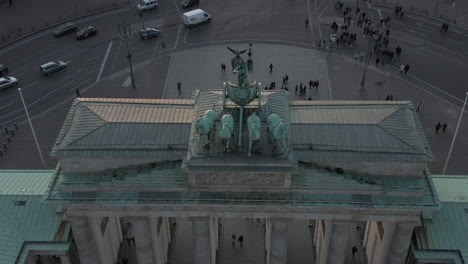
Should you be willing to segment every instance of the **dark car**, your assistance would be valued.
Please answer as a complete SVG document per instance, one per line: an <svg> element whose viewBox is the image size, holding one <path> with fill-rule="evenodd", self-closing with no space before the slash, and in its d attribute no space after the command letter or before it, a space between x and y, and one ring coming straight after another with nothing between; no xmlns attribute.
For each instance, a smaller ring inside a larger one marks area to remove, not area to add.
<svg viewBox="0 0 468 264"><path fill-rule="evenodd" d="M185 0L181 2L181 6L184 8L187 8L191 6L199 3L199 0Z"/></svg>
<svg viewBox="0 0 468 264"><path fill-rule="evenodd" d="M69 33L73 32L77 30L77 26L73 23L69 22L70 23L67 23L60 25L57 29L53 31L53 33L55 37L59 37Z"/></svg>
<svg viewBox="0 0 468 264"><path fill-rule="evenodd" d="M95 27L91 26L88 26L81 29L76 33L76 37L78 40L85 39L91 36L93 36L97 34L97 31Z"/></svg>
<svg viewBox="0 0 468 264"><path fill-rule="evenodd" d="M161 33L159 29L155 28L148 27L141 30L140 31L140 37L145 40L149 38L158 37Z"/></svg>
<svg viewBox="0 0 468 264"><path fill-rule="evenodd" d="M2 76L8 73L8 68L5 66L0 64L0 76Z"/></svg>

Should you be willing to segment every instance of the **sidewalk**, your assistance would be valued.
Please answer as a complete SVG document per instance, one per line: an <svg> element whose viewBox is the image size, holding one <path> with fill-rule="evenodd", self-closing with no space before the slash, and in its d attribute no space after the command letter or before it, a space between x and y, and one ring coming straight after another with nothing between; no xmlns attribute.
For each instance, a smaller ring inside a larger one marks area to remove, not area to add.
<svg viewBox="0 0 468 264"><path fill-rule="evenodd" d="M102 0L98 1L88 0L45 0L41 1L27 0L12 0L13 6L9 7L9 0L0 0L0 34L0 46L9 42L40 30L46 28L90 14L133 3L133 0Z"/></svg>

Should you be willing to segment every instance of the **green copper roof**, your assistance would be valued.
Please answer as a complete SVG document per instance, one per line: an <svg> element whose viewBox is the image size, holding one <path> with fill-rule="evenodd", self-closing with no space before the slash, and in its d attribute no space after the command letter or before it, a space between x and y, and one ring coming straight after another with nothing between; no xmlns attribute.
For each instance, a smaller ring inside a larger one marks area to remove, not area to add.
<svg viewBox="0 0 468 264"><path fill-rule="evenodd" d="M0 263L15 263L20 252L25 242L43 242L54 241L59 226L61 222L62 214L57 212L57 207L44 203L48 187L55 171L47 170L28 171L22 170L0 170Z"/></svg>
<svg viewBox="0 0 468 264"><path fill-rule="evenodd" d="M462 257L465 262L468 262L468 195L467 197L468 176L436 175L432 177L436 189L442 202L440 210L423 215L424 225L426 232L421 232L417 239L417 252L414 256L418 256L422 259L429 258L428 252L434 251L438 253L442 251L452 251L454 261L457 261L457 255ZM442 254L432 253L431 257L437 259L437 256L443 260L448 257Z"/></svg>

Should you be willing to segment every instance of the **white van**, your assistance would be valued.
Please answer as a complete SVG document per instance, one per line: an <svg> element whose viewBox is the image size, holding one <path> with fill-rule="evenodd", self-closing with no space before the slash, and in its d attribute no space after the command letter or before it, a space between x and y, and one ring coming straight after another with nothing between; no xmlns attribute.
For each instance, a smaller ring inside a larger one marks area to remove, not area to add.
<svg viewBox="0 0 468 264"><path fill-rule="evenodd" d="M137 8L139 11L143 11L148 10L154 8L158 6L158 0L140 0L139 3L138 5L137 3Z"/></svg>
<svg viewBox="0 0 468 264"><path fill-rule="evenodd" d="M204 11L200 9L196 9L182 14L182 22L188 27L192 27L198 24L204 23L205 22L209 22L211 19L211 15Z"/></svg>

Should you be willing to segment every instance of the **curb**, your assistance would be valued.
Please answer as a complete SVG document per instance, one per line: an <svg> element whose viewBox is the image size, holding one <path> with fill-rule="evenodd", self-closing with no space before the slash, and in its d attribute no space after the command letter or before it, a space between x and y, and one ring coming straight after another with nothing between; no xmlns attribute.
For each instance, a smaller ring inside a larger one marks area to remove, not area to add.
<svg viewBox="0 0 468 264"><path fill-rule="evenodd" d="M72 21L76 20L106 12L115 10L129 6L129 4L124 4L126 5L121 5L102 10L97 11L79 16L61 21L61 22L50 25L42 28L35 31L19 37L4 44L0 45L0 49L2 49L8 46L18 42L36 34L50 29L58 26L59 25Z"/></svg>
<svg viewBox="0 0 468 264"><path fill-rule="evenodd" d="M423 14L414 11L408 10L404 10L405 13L408 13L417 16L423 17L427 19L434 20L438 21L442 23L446 23L454 27L456 27L462 30L468 31L468 28L459 25L445 20L440 18ZM393 10L393 8L389 6L377 3L369 3L372 5L377 7L386 8L392 10Z"/></svg>

